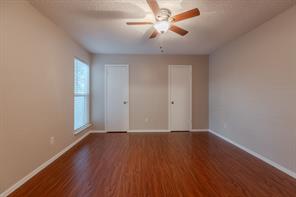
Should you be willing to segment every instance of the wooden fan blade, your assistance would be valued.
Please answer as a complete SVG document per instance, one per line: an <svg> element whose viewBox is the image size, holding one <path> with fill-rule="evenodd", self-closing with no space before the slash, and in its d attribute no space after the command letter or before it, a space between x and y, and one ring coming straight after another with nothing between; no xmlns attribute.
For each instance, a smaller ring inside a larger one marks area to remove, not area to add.
<svg viewBox="0 0 296 197"><path fill-rule="evenodd" d="M198 8L196 8L191 10L190 10L177 15L173 16L174 22L176 22L187 19L201 15L200 14L200 12Z"/></svg>
<svg viewBox="0 0 296 197"><path fill-rule="evenodd" d="M155 38L158 34L158 33L155 29L149 38L150 39Z"/></svg>
<svg viewBox="0 0 296 197"><path fill-rule="evenodd" d="M170 30L182 36L184 36L189 32L175 25L171 25Z"/></svg>
<svg viewBox="0 0 296 197"><path fill-rule="evenodd" d="M154 23L151 22L128 22L125 24L130 25L149 25Z"/></svg>
<svg viewBox="0 0 296 197"><path fill-rule="evenodd" d="M159 6L156 0L146 0L146 1L151 9L155 16L157 16L158 13L160 8L159 7Z"/></svg>

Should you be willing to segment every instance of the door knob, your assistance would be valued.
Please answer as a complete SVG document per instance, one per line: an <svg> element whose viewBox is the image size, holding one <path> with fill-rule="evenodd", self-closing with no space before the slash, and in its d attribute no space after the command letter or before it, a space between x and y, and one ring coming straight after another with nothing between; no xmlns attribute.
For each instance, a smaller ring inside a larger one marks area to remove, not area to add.
<svg viewBox="0 0 296 197"><path fill-rule="evenodd" d="M123 104L127 104L128 102L129 101L124 101Z"/></svg>
<svg viewBox="0 0 296 197"><path fill-rule="evenodd" d="M171 104L174 104L174 101L171 101Z"/></svg>

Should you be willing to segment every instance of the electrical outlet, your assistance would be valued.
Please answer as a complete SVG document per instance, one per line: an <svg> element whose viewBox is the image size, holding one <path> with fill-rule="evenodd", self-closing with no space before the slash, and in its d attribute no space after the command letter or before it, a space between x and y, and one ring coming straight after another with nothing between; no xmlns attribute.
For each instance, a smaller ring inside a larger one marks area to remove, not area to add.
<svg viewBox="0 0 296 197"><path fill-rule="evenodd" d="M55 142L55 137L50 137L50 141L49 139L51 145L53 145Z"/></svg>

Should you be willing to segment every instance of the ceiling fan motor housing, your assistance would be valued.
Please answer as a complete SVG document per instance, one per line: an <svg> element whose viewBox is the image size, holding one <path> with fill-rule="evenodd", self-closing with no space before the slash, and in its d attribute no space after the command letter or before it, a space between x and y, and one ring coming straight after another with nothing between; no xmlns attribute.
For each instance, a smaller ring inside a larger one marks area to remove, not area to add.
<svg viewBox="0 0 296 197"><path fill-rule="evenodd" d="M169 21L170 18L172 13L171 12L169 9L165 8L160 8L158 14L156 16L156 20L159 21Z"/></svg>

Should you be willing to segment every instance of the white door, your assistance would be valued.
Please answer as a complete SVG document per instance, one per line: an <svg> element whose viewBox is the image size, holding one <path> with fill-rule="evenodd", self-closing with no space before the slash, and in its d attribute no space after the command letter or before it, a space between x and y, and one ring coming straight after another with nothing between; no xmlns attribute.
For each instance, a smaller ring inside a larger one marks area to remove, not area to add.
<svg viewBox="0 0 296 197"><path fill-rule="evenodd" d="M169 68L169 129L173 131L184 131L191 130L192 124L191 117L192 112L191 108L192 92L191 94L192 86L192 67L189 65L170 65Z"/></svg>
<svg viewBox="0 0 296 197"><path fill-rule="evenodd" d="M105 126L107 131L127 131L129 128L129 69L128 65L106 65L105 68L105 96L106 94L105 101Z"/></svg>

